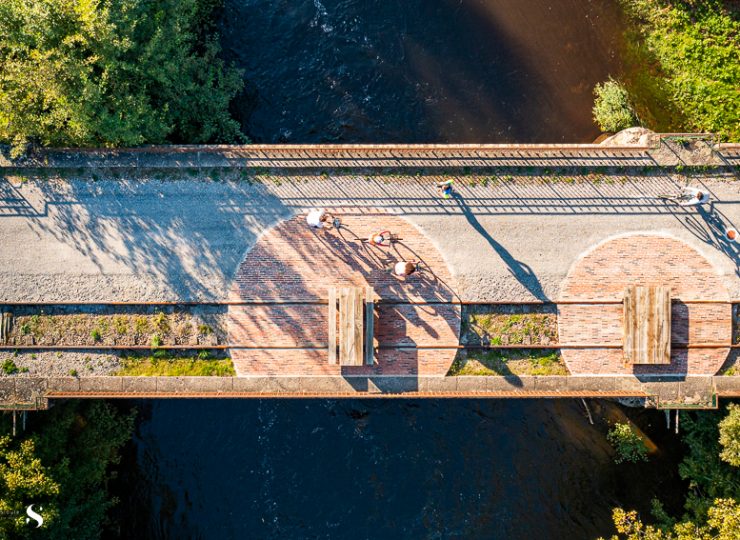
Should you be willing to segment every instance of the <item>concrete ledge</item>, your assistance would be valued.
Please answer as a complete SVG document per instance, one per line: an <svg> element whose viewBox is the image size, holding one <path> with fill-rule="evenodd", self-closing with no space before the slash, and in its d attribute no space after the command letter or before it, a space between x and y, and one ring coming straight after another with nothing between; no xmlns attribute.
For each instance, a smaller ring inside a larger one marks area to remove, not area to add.
<svg viewBox="0 0 740 540"><path fill-rule="evenodd" d="M99 377L80 377L80 392L123 392L122 378L113 376L101 376Z"/></svg>
<svg viewBox="0 0 740 540"><path fill-rule="evenodd" d="M155 393L157 389L157 377L152 377L140 376L136 377L132 376L122 376L121 378L122 392L139 393Z"/></svg>
<svg viewBox="0 0 740 540"><path fill-rule="evenodd" d="M48 379L47 380L47 391L71 392L80 391L80 383L81 379L76 377L53 377Z"/></svg>
<svg viewBox="0 0 740 540"><path fill-rule="evenodd" d="M121 377L115 376L38 378L10 376L0 378L0 402L10 406L17 404L38 403L46 397L91 397L112 398L143 397L317 397L359 398L368 397L457 397L524 398L654 396L664 403L705 404L715 391L719 396L740 396L740 377L700 376L654 378L641 380L633 376L513 376L415 377L411 376L295 377Z"/></svg>

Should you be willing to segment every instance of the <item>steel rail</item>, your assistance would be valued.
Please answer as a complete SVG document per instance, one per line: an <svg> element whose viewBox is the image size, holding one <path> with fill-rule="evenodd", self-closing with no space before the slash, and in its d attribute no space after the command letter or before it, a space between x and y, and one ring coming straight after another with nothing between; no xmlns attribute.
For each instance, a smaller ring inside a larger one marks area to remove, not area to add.
<svg viewBox="0 0 740 540"><path fill-rule="evenodd" d="M344 392L313 392L289 390L284 392L232 391L195 392L191 391L125 391L99 391L95 390L63 391L48 390L43 397L51 399L73 398L78 397L106 399L159 398L173 399L192 398L200 399L227 398L252 398L256 399L269 398L291 399L293 398L342 399L350 397L354 398L411 399L415 397L436 398L536 398L569 398L650 397L647 393L637 390L611 391L583 391L571 390L565 391L549 390L514 390L448 391L417 391L385 392L350 391Z"/></svg>
<svg viewBox="0 0 740 540"><path fill-rule="evenodd" d="M5 345L0 345L0 351L131 351L147 351L151 352L172 350L177 351L222 350L327 350L329 345L267 345L235 344L201 345L163 345L155 347L147 345ZM548 350L573 349L622 349L622 344L599 344L577 343L575 344L524 344L502 345L453 345L433 344L429 345L409 344L381 344L375 347L376 350L535 350L539 349ZM697 344L675 343L670 346L675 349L718 349L723 348L740 349L740 344L722 343L701 343Z"/></svg>
<svg viewBox="0 0 740 540"><path fill-rule="evenodd" d="M292 305L327 305L329 300L321 299L315 300L251 300L229 301L116 301L112 302L78 301L10 302L0 302L0 307L23 307L28 308L49 306L70 307L74 306L87 307L94 306L107 307L162 307L178 306L191 307L210 306L214 307L229 306L253 306ZM376 304L399 305L423 305L496 306L546 306L569 305L623 305L623 300L560 300L544 301L540 300L524 301L471 301L415 300L385 299L381 298L374 301ZM702 299L686 300L678 298L672 298L672 303L695 304L740 304L740 299L726 300L706 300Z"/></svg>

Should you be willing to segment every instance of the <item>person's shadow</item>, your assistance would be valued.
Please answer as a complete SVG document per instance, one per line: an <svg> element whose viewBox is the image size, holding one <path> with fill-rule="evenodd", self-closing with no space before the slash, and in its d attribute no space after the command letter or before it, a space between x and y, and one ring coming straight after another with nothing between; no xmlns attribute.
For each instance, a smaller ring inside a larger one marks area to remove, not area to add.
<svg viewBox="0 0 740 540"><path fill-rule="evenodd" d="M452 195L468 222L489 244L501 258L507 266L510 272L536 299L544 301L548 300L537 277L528 265L516 259L485 230L466 203L464 199L460 194L456 192Z"/></svg>

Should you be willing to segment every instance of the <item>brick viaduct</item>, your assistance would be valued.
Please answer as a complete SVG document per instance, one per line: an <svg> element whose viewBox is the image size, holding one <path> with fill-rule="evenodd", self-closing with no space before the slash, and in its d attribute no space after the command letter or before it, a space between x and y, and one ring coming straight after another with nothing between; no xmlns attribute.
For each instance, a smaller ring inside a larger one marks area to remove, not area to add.
<svg viewBox="0 0 740 540"><path fill-rule="evenodd" d="M740 378L705 375L685 375L681 377L639 377L634 375L578 376L443 377L420 374L413 376L382 376L366 373L356 376L308 376L304 375L233 377L59 377L40 378L19 376L0 377L0 407L11 409L46 408L49 399L68 397L120 398L209 397L289 398L366 397L487 397L510 398L600 397L644 397L654 406L670 408L716 406L717 397L740 396ZM117 150L35 150L22 158L12 159L7 148L0 150L0 173L13 169L118 168L141 169L219 168L387 168L422 167L436 168L477 167L566 167L593 168L699 166L734 168L740 165L740 144L718 144L710 137L680 135L653 135L646 145L603 146L598 144L524 145L270 145L149 147ZM684 151L684 139L693 137L701 143L704 151ZM682 144L670 144L681 138Z"/></svg>

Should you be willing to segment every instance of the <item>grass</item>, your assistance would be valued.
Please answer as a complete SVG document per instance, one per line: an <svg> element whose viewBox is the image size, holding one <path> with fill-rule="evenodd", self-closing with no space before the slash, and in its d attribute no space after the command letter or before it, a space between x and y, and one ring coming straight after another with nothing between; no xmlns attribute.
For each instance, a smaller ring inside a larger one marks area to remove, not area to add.
<svg viewBox="0 0 740 540"><path fill-rule="evenodd" d="M519 313L511 314L495 312L487 313L480 313L472 312L466 317L463 332L465 343L473 344L486 343L493 345L546 344L557 341L557 316L553 313Z"/></svg>
<svg viewBox="0 0 740 540"><path fill-rule="evenodd" d="M125 376L236 376L231 358L211 358L200 353L198 357L192 358L173 357L156 353L148 357L125 357L121 359L121 369L114 375Z"/></svg>
<svg viewBox="0 0 740 540"><path fill-rule="evenodd" d="M496 376L519 375L539 376L568 375L567 369L558 351L539 349L510 349L506 350L472 351L457 356L447 375L454 376L472 375L477 376Z"/></svg>

